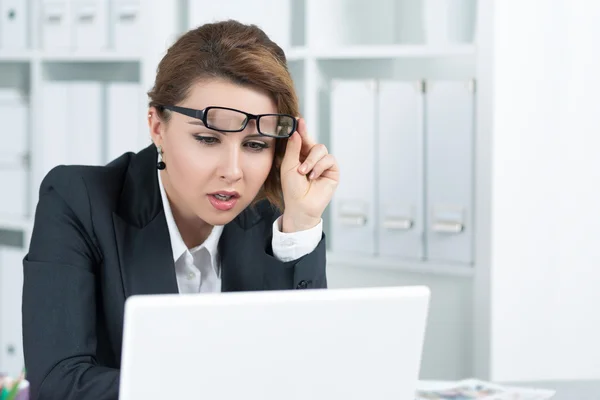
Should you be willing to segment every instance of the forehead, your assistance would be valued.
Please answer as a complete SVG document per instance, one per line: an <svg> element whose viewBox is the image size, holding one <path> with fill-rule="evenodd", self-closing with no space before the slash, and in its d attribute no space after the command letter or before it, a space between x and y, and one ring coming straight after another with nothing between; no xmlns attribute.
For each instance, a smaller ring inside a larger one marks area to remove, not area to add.
<svg viewBox="0 0 600 400"><path fill-rule="evenodd" d="M197 82L191 87L189 95L181 105L185 107L196 109L203 109L209 106L219 106L237 109L253 114L277 113L277 109L275 103L266 92L253 88L236 84L222 79L213 79Z"/></svg>

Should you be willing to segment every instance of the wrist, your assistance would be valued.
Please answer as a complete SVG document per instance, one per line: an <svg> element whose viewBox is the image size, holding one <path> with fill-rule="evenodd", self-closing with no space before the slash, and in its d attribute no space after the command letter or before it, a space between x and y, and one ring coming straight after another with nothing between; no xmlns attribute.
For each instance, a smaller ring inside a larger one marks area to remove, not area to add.
<svg viewBox="0 0 600 400"><path fill-rule="evenodd" d="M295 216L287 214L286 215L285 211L281 219L281 224L280 228L282 233L292 233L307 230L313 228L319 224L322 218L317 218L305 216Z"/></svg>

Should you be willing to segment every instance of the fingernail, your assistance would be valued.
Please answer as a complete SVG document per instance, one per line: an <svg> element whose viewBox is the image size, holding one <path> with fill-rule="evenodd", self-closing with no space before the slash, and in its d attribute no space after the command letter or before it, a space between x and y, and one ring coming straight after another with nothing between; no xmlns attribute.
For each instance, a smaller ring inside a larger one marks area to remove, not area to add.
<svg viewBox="0 0 600 400"><path fill-rule="evenodd" d="M302 164L300 168L300 172L303 173L305 173L307 169L307 165L306 164Z"/></svg>
<svg viewBox="0 0 600 400"><path fill-rule="evenodd" d="M310 172L312 173L309 175L309 179L312 180L315 178L315 174L314 172Z"/></svg>

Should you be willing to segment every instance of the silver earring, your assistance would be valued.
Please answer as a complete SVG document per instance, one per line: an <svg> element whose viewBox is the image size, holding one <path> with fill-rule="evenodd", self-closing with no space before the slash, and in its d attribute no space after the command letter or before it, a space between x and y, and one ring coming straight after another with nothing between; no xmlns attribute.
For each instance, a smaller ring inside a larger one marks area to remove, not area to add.
<svg viewBox="0 0 600 400"><path fill-rule="evenodd" d="M157 163L157 169L162 170L166 169L166 165L163 160L163 153L162 148L161 146L157 146L157 150L159 155L159 159Z"/></svg>

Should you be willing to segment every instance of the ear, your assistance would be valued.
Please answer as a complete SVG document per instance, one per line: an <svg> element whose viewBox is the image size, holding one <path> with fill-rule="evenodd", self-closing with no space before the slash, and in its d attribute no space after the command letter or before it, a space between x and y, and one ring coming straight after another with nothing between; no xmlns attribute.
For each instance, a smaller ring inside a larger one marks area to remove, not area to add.
<svg viewBox="0 0 600 400"><path fill-rule="evenodd" d="M151 138L153 142L156 146L162 146L164 131L165 133L165 123L160 117L158 110L154 107L150 107L148 111L147 120L148 118L148 125Z"/></svg>

